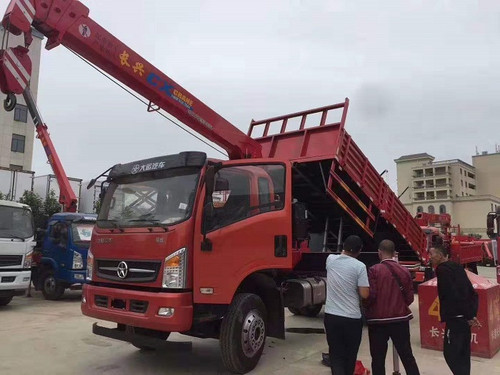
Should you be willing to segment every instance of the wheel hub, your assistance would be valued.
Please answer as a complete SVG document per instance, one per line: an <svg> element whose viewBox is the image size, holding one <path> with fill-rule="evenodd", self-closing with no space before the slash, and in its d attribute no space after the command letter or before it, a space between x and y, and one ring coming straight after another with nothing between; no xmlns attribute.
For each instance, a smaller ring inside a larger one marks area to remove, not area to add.
<svg viewBox="0 0 500 375"><path fill-rule="evenodd" d="M264 319L262 318L257 310L251 310L247 315L244 320L242 328L242 346L245 356L251 358L257 353L264 343L265 337L266 336Z"/></svg>
<svg viewBox="0 0 500 375"><path fill-rule="evenodd" d="M49 293L54 293L56 288L56 285L55 278L51 276L51 277L46 278L45 283L45 290Z"/></svg>

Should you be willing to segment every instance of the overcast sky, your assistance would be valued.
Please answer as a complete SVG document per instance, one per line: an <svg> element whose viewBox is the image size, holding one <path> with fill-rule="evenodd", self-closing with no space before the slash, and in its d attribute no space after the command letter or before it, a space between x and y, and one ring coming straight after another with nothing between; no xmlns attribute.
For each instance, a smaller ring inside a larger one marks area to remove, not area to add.
<svg viewBox="0 0 500 375"><path fill-rule="evenodd" d="M394 160L404 154L427 152L439 160L458 158L470 163L476 148L493 152L500 139L499 132L500 106L500 2L496 0L413 1L385 0L376 5L374 1L239 1L91 0L82 0L90 9L90 17L216 111L245 132L251 119L260 119L340 102L349 96L351 104L345 128L379 171L388 169L387 180L395 190L396 172ZM95 71L63 47L42 53L38 103L68 176L89 179L116 163L191 150L201 150L216 158L221 155L156 114L147 113L146 107ZM36 141L32 168L40 175L50 173L41 145Z"/></svg>

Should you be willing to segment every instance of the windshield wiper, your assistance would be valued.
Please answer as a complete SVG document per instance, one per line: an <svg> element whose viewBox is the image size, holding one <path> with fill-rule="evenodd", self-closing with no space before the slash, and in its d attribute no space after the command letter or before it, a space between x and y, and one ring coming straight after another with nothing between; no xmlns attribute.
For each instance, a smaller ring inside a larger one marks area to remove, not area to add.
<svg viewBox="0 0 500 375"><path fill-rule="evenodd" d="M101 222L104 223L108 223L112 224L114 228L120 228L118 224L117 225L117 220L113 219L97 219L97 223Z"/></svg>
<svg viewBox="0 0 500 375"><path fill-rule="evenodd" d="M27 239L18 235L7 233L9 234L3 234L0 236L5 236L5 238L18 239L23 240L24 243L26 240Z"/></svg>
<svg viewBox="0 0 500 375"><path fill-rule="evenodd" d="M162 222L161 224L159 219L155 219L149 218L151 219L143 218L144 219L139 218L137 219L130 219L126 222L130 223L134 222L135 223L147 222L151 223L152 226L160 227L168 231L168 225L163 223Z"/></svg>

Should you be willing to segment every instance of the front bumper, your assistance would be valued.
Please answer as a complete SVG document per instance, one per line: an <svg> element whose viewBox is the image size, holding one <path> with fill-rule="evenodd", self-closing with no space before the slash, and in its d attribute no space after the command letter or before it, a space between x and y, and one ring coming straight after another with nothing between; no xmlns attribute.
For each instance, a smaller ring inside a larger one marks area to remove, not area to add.
<svg viewBox="0 0 500 375"><path fill-rule="evenodd" d="M83 314L95 318L110 321L129 326L140 327L156 330L170 332L183 332L187 331L191 328L193 317L192 292L180 293L160 293L118 289L85 284L83 288L81 310ZM170 308L174 308L174 314L170 317L166 317L158 315L158 310L163 307ZM144 311L139 312L134 310L134 306L145 306Z"/></svg>
<svg viewBox="0 0 500 375"><path fill-rule="evenodd" d="M8 272L4 272L0 271L0 294L3 295L9 294L10 295L21 295L25 293L29 286L31 279L31 270L21 270L23 271Z"/></svg>
<svg viewBox="0 0 500 375"><path fill-rule="evenodd" d="M86 272L85 268L81 270L61 270L59 274L58 275L58 279L69 284L81 284L85 283Z"/></svg>

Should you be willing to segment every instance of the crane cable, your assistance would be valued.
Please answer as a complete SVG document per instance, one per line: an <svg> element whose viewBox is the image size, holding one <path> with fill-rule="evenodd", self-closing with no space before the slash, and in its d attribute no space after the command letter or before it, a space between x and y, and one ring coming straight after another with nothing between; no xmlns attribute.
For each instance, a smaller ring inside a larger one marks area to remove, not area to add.
<svg viewBox="0 0 500 375"><path fill-rule="evenodd" d="M153 102L148 103L138 95L118 81L109 75L71 49L67 48L75 55L109 80L114 83L139 101L148 106ZM154 111L184 131L226 157L229 156L223 152L206 141L196 134L185 128L180 124L169 117L163 113L159 111Z"/></svg>

